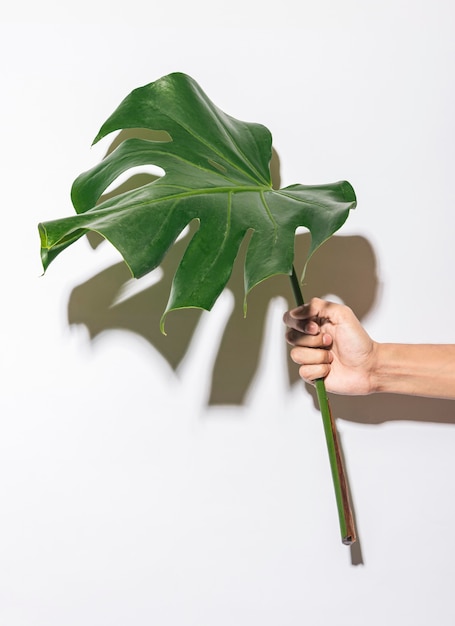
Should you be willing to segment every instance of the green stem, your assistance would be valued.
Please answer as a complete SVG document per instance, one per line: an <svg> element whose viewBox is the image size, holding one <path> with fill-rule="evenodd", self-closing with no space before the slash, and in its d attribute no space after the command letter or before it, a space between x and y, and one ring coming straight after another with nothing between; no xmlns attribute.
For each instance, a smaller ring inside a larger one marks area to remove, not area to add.
<svg viewBox="0 0 455 626"><path fill-rule="evenodd" d="M349 500L347 480L343 464L340 444L335 422L331 412L327 394L325 386L324 379L316 379L315 384L323 425L327 446L338 512L341 536L344 544L350 545L356 540L356 536L352 512ZM293 266L291 277L291 283L294 296L297 306L303 305L304 301L298 278Z"/></svg>

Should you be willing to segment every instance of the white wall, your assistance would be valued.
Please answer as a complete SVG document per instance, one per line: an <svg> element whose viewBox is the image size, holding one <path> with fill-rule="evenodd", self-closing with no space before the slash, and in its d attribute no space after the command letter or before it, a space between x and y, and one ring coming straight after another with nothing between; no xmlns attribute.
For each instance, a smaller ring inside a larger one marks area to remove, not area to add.
<svg viewBox="0 0 455 626"><path fill-rule="evenodd" d="M220 108L239 118L263 123L271 129L281 166L281 185L350 180L358 194L358 207L333 242L328 243L309 270L307 296L333 294L355 307L370 333L380 341L453 342L454 192L454 11L449 1L286 2L179 5L77 3L71 8L36 3L14 7L1 26L2 89L2 290L0 430L0 623L9 626L102 626L133 625L186 626L405 625L453 625L454 533L455 405L449 402L381 396L333 399L352 489L360 542L352 552L340 542L336 511L320 417L304 384L289 385L281 316L287 305L283 283L258 289L250 323L236 317L228 350L220 364L217 353L234 300L227 291L209 315L182 320L183 328L196 326L187 350L177 316L165 344L156 334L156 318L165 304L146 291L150 312L141 307L141 296L131 297L121 316L109 307L123 279L117 253L105 243L94 250L85 239L66 251L41 278L37 222L72 214L68 191L75 176L100 159L110 142L89 148L100 125L130 90L177 69L191 74ZM257 368L253 358L259 348L253 325L266 334ZM255 377L241 403L242 383L253 371ZM218 376L210 392L212 369Z"/></svg>

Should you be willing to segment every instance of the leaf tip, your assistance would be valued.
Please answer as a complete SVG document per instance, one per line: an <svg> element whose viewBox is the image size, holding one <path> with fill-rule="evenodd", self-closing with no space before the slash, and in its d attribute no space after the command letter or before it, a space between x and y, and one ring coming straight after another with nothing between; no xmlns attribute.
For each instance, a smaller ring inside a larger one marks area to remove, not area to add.
<svg viewBox="0 0 455 626"><path fill-rule="evenodd" d="M342 182L342 189L345 200L353 203L351 207L351 209L352 209L356 208L357 202L356 194L352 184L345 180L343 181Z"/></svg>
<svg viewBox="0 0 455 626"><path fill-rule="evenodd" d="M167 334L165 330L165 323L166 313L164 313L160 321L160 330L163 336L167 336Z"/></svg>
<svg viewBox="0 0 455 626"><path fill-rule="evenodd" d="M103 137L101 130L100 131L97 135L96 135L91 144L91 148L92 147L98 143Z"/></svg>
<svg viewBox="0 0 455 626"><path fill-rule="evenodd" d="M41 247L40 252L41 262L43 267L43 271L42 276L45 273L50 263L49 252L49 246L47 232L45 225L43 223L39 223L38 228L40 239L40 243Z"/></svg>

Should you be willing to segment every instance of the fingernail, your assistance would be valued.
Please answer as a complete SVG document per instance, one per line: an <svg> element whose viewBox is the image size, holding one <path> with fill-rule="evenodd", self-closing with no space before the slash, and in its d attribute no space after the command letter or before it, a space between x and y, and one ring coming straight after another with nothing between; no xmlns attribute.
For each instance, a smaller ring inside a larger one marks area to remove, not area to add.
<svg viewBox="0 0 455 626"><path fill-rule="evenodd" d="M311 321L305 325L304 330L305 333L315 335L313 334L318 334L319 330L319 327L315 322Z"/></svg>
<svg viewBox="0 0 455 626"><path fill-rule="evenodd" d="M327 346L331 344L332 342L332 337L328 334L324 334L322 338L322 343Z"/></svg>

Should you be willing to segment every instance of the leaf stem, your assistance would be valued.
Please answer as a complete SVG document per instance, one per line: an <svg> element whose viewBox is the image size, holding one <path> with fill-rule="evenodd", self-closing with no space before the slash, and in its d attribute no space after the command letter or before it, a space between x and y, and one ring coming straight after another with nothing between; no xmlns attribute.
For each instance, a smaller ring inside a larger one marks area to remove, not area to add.
<svg viewBox="0 0 455 626"><path fill-rule="evenodd" d="M344 467L340 442L336 427L335 421L331 412L330 406L323 378L315 380L316 390L324 428L337 506L342 542L346 545L350 545L356 541L356 533L352 510L349 498L349 492L346 474ZM297 306L303 305L304 301L298 278L294 266L290 277L292 289Z"/></svg>

